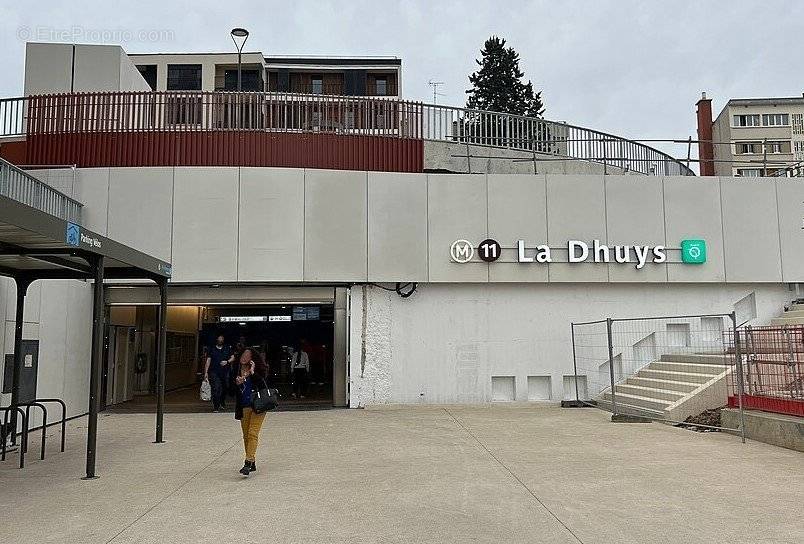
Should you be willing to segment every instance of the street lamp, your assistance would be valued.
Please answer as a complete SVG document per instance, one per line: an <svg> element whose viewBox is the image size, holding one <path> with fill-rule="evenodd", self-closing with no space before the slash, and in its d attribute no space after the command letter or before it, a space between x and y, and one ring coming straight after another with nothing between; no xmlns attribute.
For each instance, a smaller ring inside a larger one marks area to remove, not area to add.
<svg viewBox="0 0 804 544"><path fill-rule="evenodd" d="M248 38L249 34L248 30L241 28L233 28L230 33L230 34L238 52L238 61L237 84L237 90L239 93L242 89L242 76L241 72L242 66L242 50Z"/></svg>

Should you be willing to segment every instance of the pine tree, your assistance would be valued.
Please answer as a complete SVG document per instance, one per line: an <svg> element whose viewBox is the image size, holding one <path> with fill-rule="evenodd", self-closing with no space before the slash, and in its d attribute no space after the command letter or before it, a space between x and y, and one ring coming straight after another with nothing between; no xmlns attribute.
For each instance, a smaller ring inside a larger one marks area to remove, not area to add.
<svg viewBox="0 0 804 544"><path fill-rule="evenodd" d="M468 95L467 108L538 117L542 116L544 109L541 99L541 92L534 93L531 81L522 82L524 75L519 66L519 54L511 47L505 47L506 40L493 35L485 43L481 53L481 59L475 60L480 68L468 77L473 88L466 91Z"/></svg>

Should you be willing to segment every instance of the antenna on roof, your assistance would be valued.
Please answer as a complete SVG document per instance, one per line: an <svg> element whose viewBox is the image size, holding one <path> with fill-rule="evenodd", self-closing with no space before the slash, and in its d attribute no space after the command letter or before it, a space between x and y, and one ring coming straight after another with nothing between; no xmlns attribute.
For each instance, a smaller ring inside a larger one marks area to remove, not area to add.
<svg viewBox="0 0 804 544"><path fill-rule="evenodd" d="M437 96L444 96L444 94L436 92L438 91L438 86L446 84L444 82L436 81L431 80L433 79L429 80L428 84L433 87L433 104L437 104Z"/></svg>

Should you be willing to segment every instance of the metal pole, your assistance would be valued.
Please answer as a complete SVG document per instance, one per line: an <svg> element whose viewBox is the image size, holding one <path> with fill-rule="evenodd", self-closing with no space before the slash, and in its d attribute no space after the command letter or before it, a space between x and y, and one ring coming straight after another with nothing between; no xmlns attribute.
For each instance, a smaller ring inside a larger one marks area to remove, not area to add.
<svg viewBox="0 0 804 544"><path fill-rule="evenodd" d="M608 346L609 366L610 382L612 405L612 411L614 415L617 415L616 397L615 390L615 380L613 364L613 352L612 329L612 318L606 318L607 332L607 340Z"/></svg>
<svg viewBox="0 0 804 544"><path fill-rule="evenodd" d="M17 413L16 409L19 405L20 399L19 399L21 376L23 368L23 357L22 348L24 321L24 307L27 290L31 282L30 278L22 276L15 278L17 290L16 301L14 347L13 373L12 377L11 416L11 443L16 445Z"/></svg>
<svg viewBox="0 0 804 544"><path fill-rule="evenodd" d="M578 380L577 366L576 355L576 349L574 329L574 323L571 323L572 350L573 352L573 360L574 378L575 384L576 402L580 403L579 395Z"/></svg>
<svg viewBox="0 0 804 544"><path fill-rule="evenodd" d="M740 421L740 431L742 443L745 443L745 424L743 403L744 387L744 382L742 358L741 354L739 332L737 327L736 312L733 312L729 315L732 321L734 340L734 349L737 374L738 394L738 402Z"/></svg>
<svg viewBox="0 0 804 544"><path fill-rule="evenodd" d="M156 429L155 443L163 443L164 400L165 390L166 341L167 315L167 279L160 279L158 283L160 294L160 306L158 319L157 352L157 378L156 382L157 396Z"/></svg>
<svg viewBox="0 0 804 544"><path fill-rule="evenodd" d="M95 479L96 457L97 425L102 366L103 350L104 318L104 256L99 256L95 259L94 266L95 270L93 298L93 317L91 363L90 372L88 426L86 460L86 475L83 479Z"/></svg>
<svg viewBox="0 0 804 544"><path fill-rule="evenodd" d="M242 53L242 49L238 49L238 70L237 87L237 91L241 93L242 87L241 70L242 66L241 57Z"/></svg>

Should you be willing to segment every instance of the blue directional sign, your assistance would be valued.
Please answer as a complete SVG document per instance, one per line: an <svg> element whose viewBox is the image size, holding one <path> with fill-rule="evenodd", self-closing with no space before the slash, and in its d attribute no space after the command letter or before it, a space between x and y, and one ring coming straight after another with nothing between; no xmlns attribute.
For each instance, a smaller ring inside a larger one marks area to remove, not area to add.
<svg viewBox="0 0 804 544"><path fill-rule="evenodd" d="M66 228L66 243L69 245L78 247L80 243L80 226L70 222L68 222Z"/></svg>

